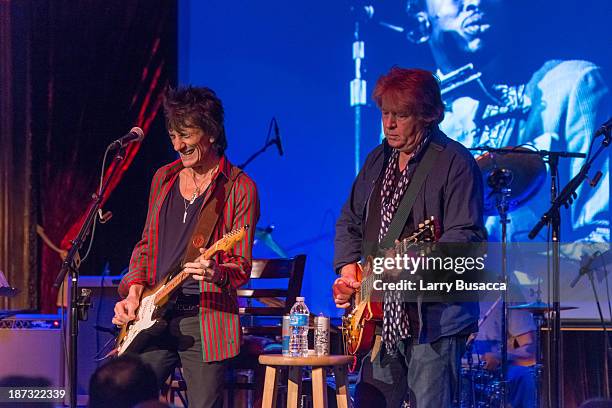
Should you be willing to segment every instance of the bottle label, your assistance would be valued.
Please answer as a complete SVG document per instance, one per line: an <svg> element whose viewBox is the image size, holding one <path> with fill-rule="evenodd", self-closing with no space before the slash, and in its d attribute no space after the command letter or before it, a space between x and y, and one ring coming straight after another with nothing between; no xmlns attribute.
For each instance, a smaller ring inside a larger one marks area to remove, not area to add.
<svg viewBox="0 0 612 408"><path fill-rule="evenodd" d="M306 314L291 314L290 317L290 323L289 321L290 326L307 326L308 324L308 315Z"/></svg>

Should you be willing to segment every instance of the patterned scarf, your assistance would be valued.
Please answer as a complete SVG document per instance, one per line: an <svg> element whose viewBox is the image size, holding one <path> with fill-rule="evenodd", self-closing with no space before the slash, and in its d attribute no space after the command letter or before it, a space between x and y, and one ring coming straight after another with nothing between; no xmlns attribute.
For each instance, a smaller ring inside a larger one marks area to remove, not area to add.
<svg viewBox="0 0 612 408"><path fill-rule="evenodd" d="M391 221L397 210L410 181L409 172L410 162L422 149L429 137L428 133L408 159L408 164L399 176L399 181L395 177L399 159L399 151L394 149L385 170L381 188L381 222L378 239L379 245L387 234ZM410 326L407 305L402 299L399 291L385 291L383 305L383 323L382 340L387 352L394 356L397 352L397 346L400 341L410 336Z"/></svg>

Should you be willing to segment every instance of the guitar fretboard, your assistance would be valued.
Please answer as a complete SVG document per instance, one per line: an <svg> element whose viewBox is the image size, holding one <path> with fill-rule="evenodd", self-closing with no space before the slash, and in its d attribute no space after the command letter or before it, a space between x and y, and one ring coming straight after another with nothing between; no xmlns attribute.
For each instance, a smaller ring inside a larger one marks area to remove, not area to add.
<svg viewBox="0 0 612 408"><path fill-rule="evenodd" d="M181 271L164 286L156 295L154 299L154 304L157 305L165 298L169 297L173 292L181 286L183 282L189 278L191 274ZM201 259L210 259L214 254L220 250L218 241L210 248L206 250L204 254L203 254L194 261L195 263Z"/></svg>
<svg viewBox="0 0 612 408"><path fill-rule="evenodd" d="M372 292L373 292L374 288L373 287L374 281L377 275L372 273L371 274L367 276L362 280L361 285L360 291L361 293L361 299L364 300L369 300Z"/></svg>
<svg viewBox="0 0 612 408"><path fill-rule="evenodd" d="M403 256L407 251L418 243L427 241L435 238L435 231L434 216L420 224L418 230L411 235L395 245L395 250L396 254ZM374 290L374 281L381 278L384 273L380 275L375 274L370 270L370 274L362 278L357 304L365 301L369 301Z"/></svg>

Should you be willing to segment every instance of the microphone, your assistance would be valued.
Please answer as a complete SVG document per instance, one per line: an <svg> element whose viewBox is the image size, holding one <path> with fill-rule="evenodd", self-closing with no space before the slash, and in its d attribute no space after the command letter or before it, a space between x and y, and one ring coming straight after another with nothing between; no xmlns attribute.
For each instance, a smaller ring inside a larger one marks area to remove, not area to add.
<svg viewBox="0 0 612 408"><path fill-rule="evenodd" d="M352 5L350 8L351 13L354 15L357 21L368 22L372 20L375 12L374 6L368 2L362 2L356 2L361 4Z"/></svg>
<svg viewBox="0 0 612 408"><path fill-rule="evenodd" d="M590 272L592 263L601 255L600 251L597 251L589 257L587 261L584 265L580 267L579 272L579 273L570 284L570 288L574 288L583 275L584 275Z"/></svg>
<svg viewBox="0 0 612 408"><path fill-rule="evenodd" d="M275 118L274 119L274 126L275 138L274 142L276 145L278 149L280 157L281 156L283 156L283 150L280 135L279 131L278 124Z"/></svg>
<svg viewBox="0 0 612 408"><path fill-rule="evenodd" d="M110 146L115 147L122 148L129 144L133 142L141 142L144 138L144 134L143 130L139 127L133 127L129 133L118 139L112 142Z"/></svg>
<svg viewBox="0 0 612 408"><path fill-rule="evenodd" d="M607 133L612 129L612 118L609 118L604 124L599 127L595 133L595 137L606 134Z"/></svg>
<svg viewBox="0 0 612 408"><path fill-rule="evenodd" d="M381 20L375 18L375 13L376 11L374 5L367 1L363 2L363 1L358 4L350 7L350 10L354 17L357 22L362 22L367 23L374 22L374 23L398 33L409 33L415 29L409 23L407 26L403 26Z"/></svg>

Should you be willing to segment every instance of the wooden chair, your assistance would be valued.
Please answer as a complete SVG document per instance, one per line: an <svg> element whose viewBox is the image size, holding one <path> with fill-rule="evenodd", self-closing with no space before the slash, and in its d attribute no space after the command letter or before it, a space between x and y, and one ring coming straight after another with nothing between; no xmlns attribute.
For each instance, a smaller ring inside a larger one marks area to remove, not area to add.
<svg viewBox="0 0 612 408"><path fill-rule="evenodd" d="M229 407L233 407L234 390L239 389L252 391L263 388L263 379L256 375L256 382L236 383L236 372L242 370L260 370L263 378L264 369L258 364L258 355L266 353L265 348L272 343L276 343L282 332L282 316L289 313L296 299L300 295L306 259L306 255L298 255L292 258L262 259L253 259L249 287L238 290L238 296L244 305L239 308L243 329L244 339L240 355L230 363L229 373L229 380L226 386Z"/></svg>
<svg viewBox="0 0 612 408"><path fill-rule="evenodd" d="M280 321L283 315L288 314L296 299L300 295L306 259L306 255L299 255L293 258L261 259L254 259L250 277L252 286L256 281L264 279L271 283L270 287L262 288L244 288L238 290L238 297L248 301L249 305L239 309L240 314L252 317L278 317ZM280 326L273 326L276 330L267 329L255 326L246 326L242 328L244 334L269 335L280 334ZM271 282L281 279L288 279L287 285ZM259 306L251 304L253 299L259 300L263 305Z"/></svg>

